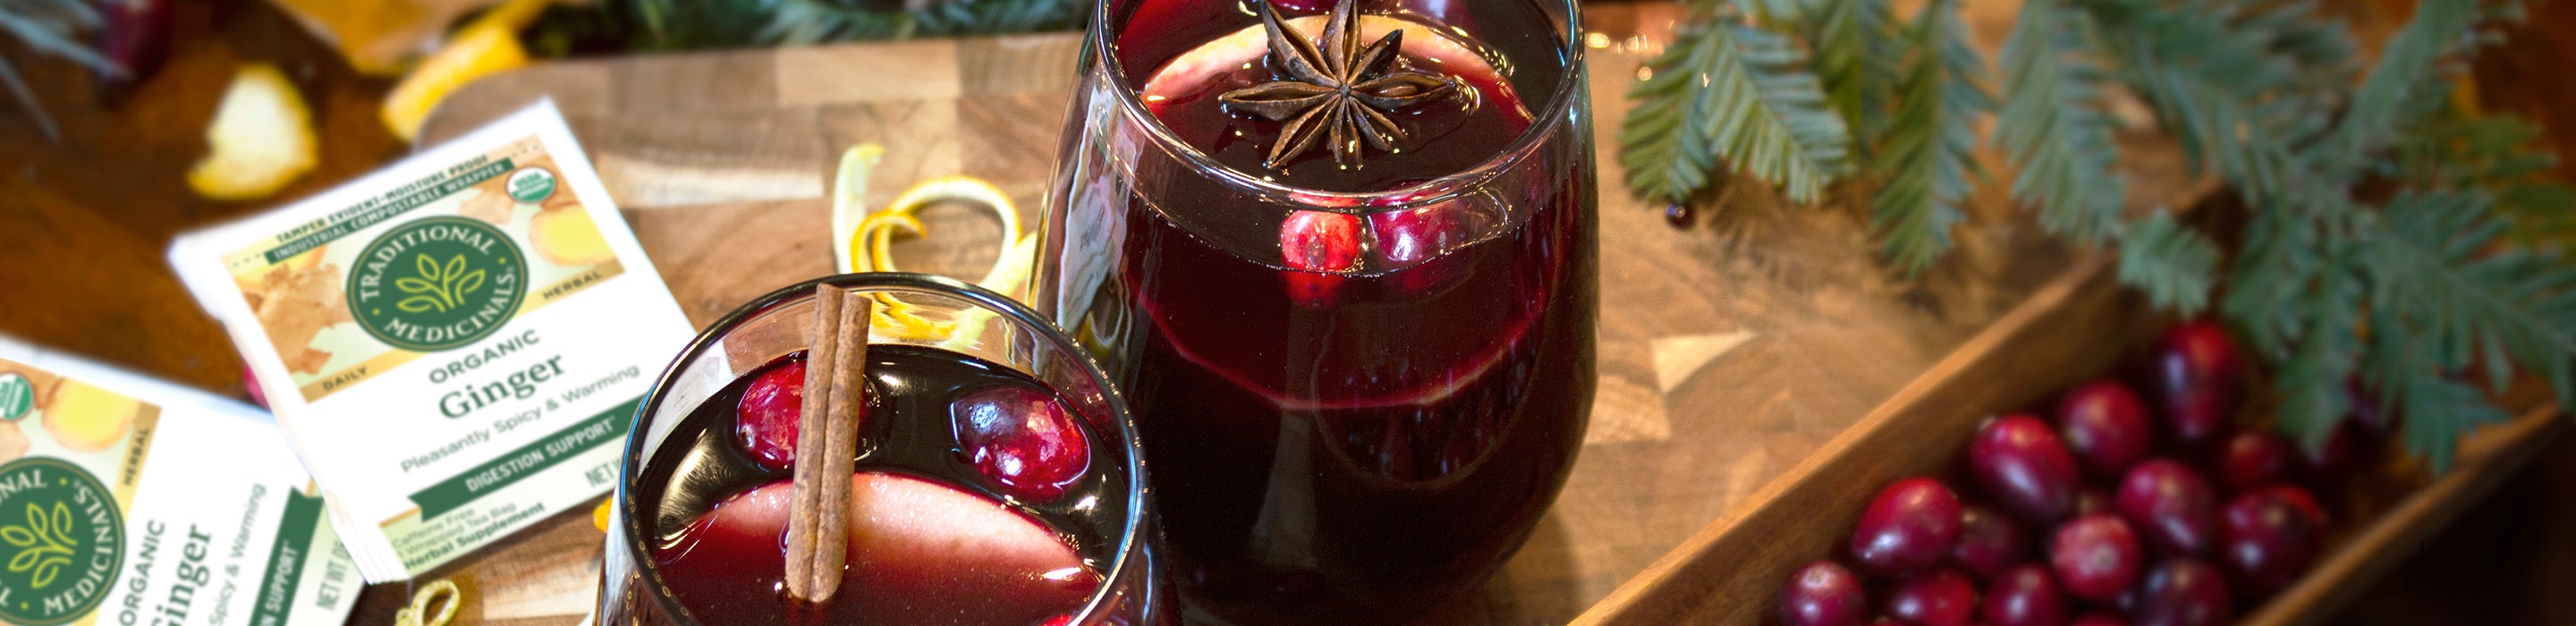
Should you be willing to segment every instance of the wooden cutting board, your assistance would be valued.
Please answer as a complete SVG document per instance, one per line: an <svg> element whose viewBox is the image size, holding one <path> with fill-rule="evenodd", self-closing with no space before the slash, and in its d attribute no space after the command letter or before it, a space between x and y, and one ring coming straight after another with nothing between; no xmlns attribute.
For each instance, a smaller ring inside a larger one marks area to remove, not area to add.
<svg viewBox="0 0 2576 626"><path fill-rule="evenodd" d="M1626 194L1614 140L1636 67L1668 41L1677 5L1598 5L1585 9L1599 152L1602 305L1598 397L1583 451L1562 494L1528 543L1482 593L1441 609L1437 620L1452 623L1563 623L1819 448L2077 257L2029 228L1993 188L1980 192L1956 253L1918 279L1907 280L1877 263L1864 216L1843 208L1795 208L1751 183L1720 193L1689 227L1668 225L1664 208ZM887 149L867 195L879 207L915 180L959 173L985 178L1010 193L1028 224L1039 207L1075 76L1078 34L1050 34L626 58L546 64L477 82L450 97L427 123L424 145L462 132L543 96L563 110L646 249L692 320L703 325L752 297L791 282L830 273L826 191L840 150L863 141ZM567 515L455 571L484 591L466 615L481 623L568 623L588 608L601 538L585 515ZM928 213L929 237L897 245L902 266L972 278L992 259L998 224L973 208ZM2212 185L2187 178L2178 149L2145 132L2125 137L2133 207L2189 205ZM1998 48L2018 2L1981 0L1967 3L1966 17L1984 50ZM380 593L367 604L368 617L390 614L394 593Z"/></svg>

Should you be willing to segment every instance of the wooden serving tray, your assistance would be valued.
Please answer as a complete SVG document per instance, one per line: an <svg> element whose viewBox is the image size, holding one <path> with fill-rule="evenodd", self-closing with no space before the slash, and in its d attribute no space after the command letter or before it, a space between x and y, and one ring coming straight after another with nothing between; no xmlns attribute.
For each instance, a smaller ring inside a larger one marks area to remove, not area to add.
<svg viewBox="0 0 2576 626"><path fill-rule="evenodd" d="M2137 353L2169 319L2153 313L2140 296L2119 286L2111 261L2096 255L2075 264L1818 451L1691 538L1573 621L1577 624L1750 624L1773 620L1778 592L1792 570L1814 560L1838 557L1866 503L1885 485L1906 476L1951 476L1978 422L1990 416L2030 405L2076 384L2105 375L2119 358ZM2521 408L2513 421L2479 430L2465 441L2453 471L2433 479L2408 462L2380 462L2357 478L2342 508L2334 509L2324 554L2301 581L2239 620L2249 625L2320 624L2465 509L2522 467L2570 426L2543 390L2526 385L2507 397L2507 405Z"/></svg>

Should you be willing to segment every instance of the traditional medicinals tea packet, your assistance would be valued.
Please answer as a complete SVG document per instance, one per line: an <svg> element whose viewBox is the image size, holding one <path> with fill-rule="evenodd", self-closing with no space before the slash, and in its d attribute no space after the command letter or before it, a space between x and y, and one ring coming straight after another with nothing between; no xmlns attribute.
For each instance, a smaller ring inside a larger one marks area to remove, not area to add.
<svg viewBox="0 0 2576 626"><path fill-rule="evenodd" d="M263 215L183 236L171 247L170 260L199 300L228 328L291 441L327 495L344 539L367 581L401 580L430 570L555 514L577 509L612 488L624 434L652 379L694 332L638 245L551 102L536 105L351 183Z"/></svg>
<svg viewBox="0 0 2576 626"><path fill-rule="evenodd" d="M0 337L0 622L15 624L77 624L340 625L350 613L362 582L328 522L322 498L266 414L253 407Z"/></svg>

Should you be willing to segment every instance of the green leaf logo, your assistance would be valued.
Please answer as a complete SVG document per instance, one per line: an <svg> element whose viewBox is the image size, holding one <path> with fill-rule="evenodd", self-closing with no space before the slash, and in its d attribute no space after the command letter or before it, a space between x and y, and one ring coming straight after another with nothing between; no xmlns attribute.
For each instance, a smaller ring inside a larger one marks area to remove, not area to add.
<svg viewBox="0 0 2576 626"><path fill-rule="evenodd" d="M26 505L25 524L0 526L0 540L18 549L7 565L7 571L14 573L32 573L32 588L42 590L52 585L63 566L69 563L75 541L66 531L71 525L70 511L65 503L56 500L50 512L33 503Z"/></svg>
<svg viewBox="0 0 2576 626"><path fill-rule="evenodd" d="M436 263L426 254L419 254L415 256L417 276L395 278L394 283L399 290L412 295L396 303L397 308L405 312L416 313L433 311L443 313L462 305L483 284L486 270L480 269L466 271L466 257L461 254L453 256L444 264Z"/></svg>
<svg viewBox="0 0 2576 626"><path fill-rule="evenodd" d="M515 315L526 293L524 257L516 240L486 222L449 216L428 218L402 224L378 236L360 255L344 290L361 328L388 345L421 353L461 347L489 335Z"/></svg>
<svg viewBox="0 0 2576 626"><path fill-rule="evenodd" d="M86 469L56 457L27 457L0 466L0 561L0 597L43 597L46 602L0 602L0 619L15 624L49 625L67 623L90 613L105 597L120 574L124 545L122 512L112 493Z"/></svg>

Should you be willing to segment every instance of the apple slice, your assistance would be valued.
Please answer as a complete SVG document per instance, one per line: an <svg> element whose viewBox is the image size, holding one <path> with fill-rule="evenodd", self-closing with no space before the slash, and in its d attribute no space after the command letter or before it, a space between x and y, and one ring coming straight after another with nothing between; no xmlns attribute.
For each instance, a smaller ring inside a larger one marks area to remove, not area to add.
<svg viewBox="0 0 2576 626"><path fill-rule="evenodd" d="M872 623L1034 623L1049 616L1077 609L1102 582L1073 549L1040 523L994 501L925 479L865 470L853 475L846 570L840 590L822 612ZM689 609L703 619L715 614L748 619L776 614L787 601L781 593L784 563L783 540L791 507L790 481L776 481L726 500L698 518L674 546L656 552L662 576Z"/></svg>

